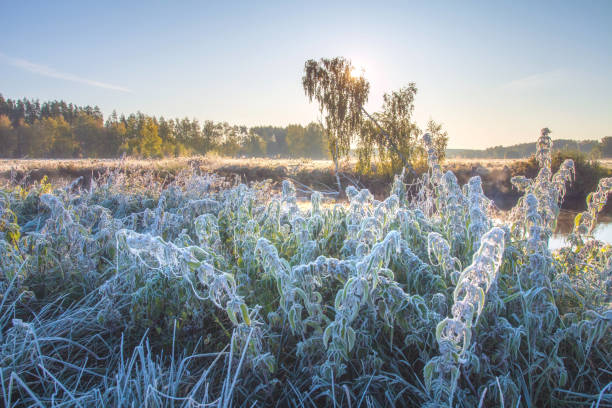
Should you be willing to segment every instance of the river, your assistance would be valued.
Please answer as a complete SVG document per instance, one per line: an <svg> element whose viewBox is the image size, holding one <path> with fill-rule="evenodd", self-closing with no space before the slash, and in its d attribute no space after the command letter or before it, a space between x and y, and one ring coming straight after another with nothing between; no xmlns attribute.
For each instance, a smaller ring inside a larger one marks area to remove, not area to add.
<svg viewBox="0 0 612 408"><path fill-rule="evenodd" d="M552 251L567 245L566 240L567 236L572 230L574 226L574 220L578 212L566 210L561 210L557 224L557 228L550 241L549 246ZM598 223L594 231L594 237L607 243L612 244L612 216L608 215L600 215L598 218Z"/></svg>

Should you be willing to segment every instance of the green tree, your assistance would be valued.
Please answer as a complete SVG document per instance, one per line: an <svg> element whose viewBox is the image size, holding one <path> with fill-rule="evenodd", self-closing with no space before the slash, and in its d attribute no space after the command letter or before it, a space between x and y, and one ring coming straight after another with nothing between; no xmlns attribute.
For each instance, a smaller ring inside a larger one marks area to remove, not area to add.
<svg viewBox="0 0 612 408"><path fill-rule="evenodd" d="M411 120L414 108L414 101L417 90L415 83L411 83L406 87L383 96L384 101L382 111L368 116L361 129L358 151L358 169L362 172L372 172L372 161L376 161L379 167L377 170L382 173L398 173L406 164L415 162L419 154L418 138L420 131L416 124Z"/></svg>
<svg viewBox="0 0 612 408"><path fill-rule="evenodd" d="M301 125L288 125L286 139L289 155L295 158L309 158L320 159L329 157L327 140L323 128L320 124L312 122L305 127Z"/></svg>
<svg viewBox="0 0 612 408"><path fill-rule="evenodd" d="M245 137L240 150L240 154L249 157L264 157L266 153L266 144L262 137L258 135L252 131L249 131Z"/></svg>
<svg viewBox="0 0 612 408"><path fill-rule="evenodd" d="M56 135L57 126L55 119L49 117L39 120L34 121L30 127L32 140L29 144L29 150L28 155L31 157L48 157L52 149L52 145L54 144Z"/></svg>
<svg viewBox="0 0 612 408"><path fill-rule="evenodd" d="M141 156L147 158L157 158L163 156L162 149L162 140L159 136L157 123L150 117L145 117L139 132L138 153Z"/></svg>
<svg viewBox="0 0 612 408"><path fill-rule="evenodd" d="M62 158L73 157L78 150L79 145L74 138L72 130L68 122L61 115L56 118L51 117L42 119L41 122L46 122L47 131L51 133L51 145L48 151L48 156L56 158Z"/></svg>
<svg viewBox="0 0 612 408"><path fill-rule="evenodd" d="M328 140L323 128L319 123L312 122L306 126L304 135L305 141L305 153L307 157L318 159L330 158L328 146Z"/></svg>
<svg viewBox="0 0 612 408"><path fill-rule="evenodd" d="M98 157L102 154L99 153L105 149L105 142L103 124L103 120L101 116L96 116L81 111L76 117L73 123L73 130L76 142L79 144L79 156Z"/></svg>
<svg viewBox="0 0 612 408"><path fill-rule="evenodd" d="M32 145L36 143L36 133L28 123L26 123L24 118L19 118L17 122L17 126L14 125L14 129L15 129L17 142L16 143L16 151L15 153L18 158L32 157Z"/></svg>
<svg viewBox="0 0 612 408"><path fill-rule="evenodd" d="M115 157L120 151L121 145L126 142L126 136L127 132L126 128L125 121L118 118L116 113L114 110L105 123L105 139L108 146L105 150L105 157Z"/></svg>
<svg viewBox="0 0 612 408"><path fill-rule="evenodd" d="M427 131L432 137L433 145L437 155L438 159L440 162L444 160L446 156L446 150L448 142L448 133L442 129L442 125L430 119L427 125Z"/></svg>
<svg viewBox="0 0 612 408"><path fill-rule="evenodd" d="M268 157L284 157L289 155L286 139L287 129L280 127L267 126L263 127L255 127L251 128L252 131L262 137L262 138L266 144L266 153Z"/></svg>
<svg viewBox="0 0 612 408"><path fill-rule="evenodd" d="M237 155L239 152L246 136L246 127L232 126L226 122L217 124L217 130L220 137L218 140L218 146L217 151L222 155L233 157Z"/></svg>
<svg viewBox="0 0 612 408"><path fill-rule="evenodd" d="M600 146L602 156L607 158L612 157L612 136L606 136L608 137L603 137L601 141Z"/></svg>
<svg viewBox="0 0 612 408"><path fill-rule="evenodd" d="M305 131L304 127L300 125L289 125L287 128L286 140L288 151L291 157L307 157L308 153L306 148Z"/></svg>
<svg viewBox="0 0 612 408"><path fill-rule="evenodd" d="M0 114L0 146L2 146L0 157L8 158L15 157L15 152L17 140L17 136L16 132L13 128L10 118L4 114Z"/></svg>
<svg viewBox="0 0 612 408"><path fill-rule="evenodd" d="M176 139L174 131L174 121L166 121L163 116L159 118L158 125L158 134L162 141L162 151L164 156L173 156L178 157L184 149L180 147L178 142Z"/></svg>
<svg viewBox="0 0 612 408"><path fill-rule="evenodd" d="M350 61L342 57L337 57L332 59L306 60L302 82L305 93L310 101L315 100L319 103L320 112L325 116L325 129L328 137L329 149L335 165L336 177L339 190L341 190L341 185L338 173L338 161L349 153L353 139L362 126L362 107L367 100L369 93L369 83L362 77L355 77L351 75L353 67Z"/></svg>

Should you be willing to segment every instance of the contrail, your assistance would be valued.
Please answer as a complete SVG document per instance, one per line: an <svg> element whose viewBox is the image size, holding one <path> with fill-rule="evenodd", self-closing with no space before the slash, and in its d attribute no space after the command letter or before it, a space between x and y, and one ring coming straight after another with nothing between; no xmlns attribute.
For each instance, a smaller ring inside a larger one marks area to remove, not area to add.
<svg viewBox="0 0 612 408"><path fill-rule="evenodd" d="M532 75L513 80L500 85L502 89L511 90L524 90L561 83L567 78L568 74L566 69L559 68L551 71L537 73Z"/></svg>
<svg viewBox="0 0 612 408"><path fill-rule="evenodd" d="M60 72L50 67L31 62L24 59L11 57L0 52L0 59L5 61L11 65L36 74L48 77L60 79L84 84L101 88L123 92L132 93L133 91L127 88L120 86L106 83L81 77L80 76L68 73Z"/></svg>

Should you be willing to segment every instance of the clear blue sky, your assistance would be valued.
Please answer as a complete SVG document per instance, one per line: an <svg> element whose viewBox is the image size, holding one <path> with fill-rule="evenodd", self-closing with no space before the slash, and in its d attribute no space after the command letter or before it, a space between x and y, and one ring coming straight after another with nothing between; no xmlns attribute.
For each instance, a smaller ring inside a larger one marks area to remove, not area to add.
<svg viewBox="0 0 612 408"><path fill-rule="evenodd" d="M121 113L142 112L156 115L208 119L246 125L304 123L318 119L317 106L308 103L300 84L305 59L346 55L364 71L372 86L368 109L373 112L381 106L382 94L414 81L419 89L414 117L422 128L430 117L443 123L449 132L451 148L476 148L535 140L543 126L551 127L554 138L598 138L612 134L612 1L583 1L483 1L317 2L175 2L3 1L0 16L0 93L11 98L61 99L83 105L96 103L106 115L114 109Z"/></svg>

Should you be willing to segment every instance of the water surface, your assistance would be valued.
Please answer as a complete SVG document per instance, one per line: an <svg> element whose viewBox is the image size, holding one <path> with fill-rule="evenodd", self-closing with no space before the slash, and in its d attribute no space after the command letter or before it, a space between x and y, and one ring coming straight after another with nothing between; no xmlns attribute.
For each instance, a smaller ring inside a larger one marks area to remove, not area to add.
<svg viewBox="0 0 612 408"><path fill-rule="evenodd" d="M568 234L571 232L574 226L574 220L578 212L566 210L561 210L557 224L557 228L550 241L549 246L552 251L567 245L566 239ZM598 218L598 222L594 232L594 237L609 244L612 244L612 216L608 215L600 215Z"/></svg>

